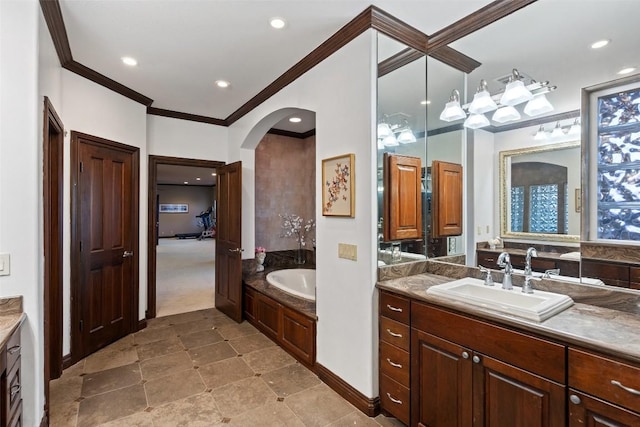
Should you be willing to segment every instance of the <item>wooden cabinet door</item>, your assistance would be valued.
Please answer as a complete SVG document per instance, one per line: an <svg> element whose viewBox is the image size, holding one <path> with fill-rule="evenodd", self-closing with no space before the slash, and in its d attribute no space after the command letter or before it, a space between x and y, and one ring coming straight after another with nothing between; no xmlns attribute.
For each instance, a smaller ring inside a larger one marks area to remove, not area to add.
<svg viewBox="0 0 640 427"><path fill-rule="evenodd" d="M422 171L420 158L384 153L384 206L383 233L385 241L422 238L422 204L421 177Z"/></svg>
<svg viewBox="0 0 640 427"><path fill-rule="evenodd" d="M435 427L464 427L473 425L472 407L472 372L471 351L458 345L412 328L411 387L411 399L412 425Z"/></svg>
<svg viewBox="0 0 640 427"><path fill-rule="evenodd" d="M432 231L433 237L454 236L462 235L462 198L463 182L462 165L439 161L432 161L432 183L433 187L432 202Z"/></svg>
<svg viewBox="0 0 640 427"><path fill-rule="evenodd" d="M255 293L254 296L255 318L262 332L269 337L275 340L278 339L280 329L281 313L282 306L273 300L273 299L266 297L259 293Z"/></svg>
<svg viewBox="0 0 640 427"><path fill-rule="evenodd" d="M552 381L484 355L474 353L473 358L474 416L475 421L474 425L490 427L561 427L565 425L565 387Z"/></svg>
<svg viewBox="0 0 640 427"><path fill-rule="evenodd" d="M582 393L570 389L569 418L569 427L582 427L586 426L593 427L631 427L640 425L640 414L635 413Z"/></svg>

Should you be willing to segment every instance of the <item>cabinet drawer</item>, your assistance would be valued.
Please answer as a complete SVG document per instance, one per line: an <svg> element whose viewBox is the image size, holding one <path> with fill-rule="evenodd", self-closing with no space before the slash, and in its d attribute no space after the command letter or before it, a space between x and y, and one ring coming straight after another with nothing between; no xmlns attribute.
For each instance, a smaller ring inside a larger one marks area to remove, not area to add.
<svg viewBox="0 0 640 427"><path fill-rule="evenodd" d="M409 352L410 334L409 326L387 318L385 317L380 317L380 339L385 342L392 344Z"/></svg>
<svg viewBox="0 0 640 427"><path fill-rule="evenodd" d="M566 369L565 354L565 346L518 332L421 303L413 302L412 307L412 326L415 328L508 363L560 383L564 383Z"/></svg>
<svg viewBox="0 0 640 427"><path fill-rule="evenodd" d="M21 351L20 338L20 330L16 330L12 335L7 342L6 347L6 368L11 369L14 364L20 356Z"/></svg>
<svg viewBox="0 0 640 427"><path fill-rule="evenodd" d="M629 272L629 278L631 282L640 282L640 268L638 267L630 267Z"/></svg>
<svg viewBox="0 0 640 427"><path fill-rule="evenodd" d="M20 360L19 358L8 372L6 378L6 414L8 414L7 418L11 418L16 413L20 406L21 400L21 383L20 379L21 377Z"/></svg>
<svg viewBox="0 0 640 427"><path fill-rule="evenodd" d="M379 361L381 372L406 387L409 387L409 382L410 378L409 373L409 353L384 342L380 342L380 361Z"/></svg>
<svg viewBox="0 0 640 427"><path fill-rule="evenodd" d="M569 372L569 386L630 409L636 412L640 412L640 368L600 356L570 348L568 360Z"/></svg>
<svg viewBox="0 0 640 427"><path fill-rule="evenodd" d="M410 396L409 389L397 383L385 375L380 375L380 394L381 408L385 411L392 415L405 424L409 426L410 403Z"/></svg>
<svg viewBox="0 0 640 427"><path fill-rule="evenodd" d="M388 293L382 292L380 296L380 315L408 325L410 317L410 303L409 299Z"/></svg>

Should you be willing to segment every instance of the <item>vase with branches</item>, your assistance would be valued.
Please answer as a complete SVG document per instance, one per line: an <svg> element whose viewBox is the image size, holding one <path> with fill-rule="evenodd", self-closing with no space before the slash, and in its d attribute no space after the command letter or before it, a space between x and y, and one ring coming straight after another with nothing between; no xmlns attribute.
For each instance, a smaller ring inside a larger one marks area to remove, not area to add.
<svg viewBox="0 0 640 427"><path fill-rule="evenodd" d="M295 238L298 246L294 260L296 264L304 264L306 260L303 248L306 243L306 239L307 235L311 229L315 228L315 220L311 219L305 220L301 217L295 214L279 214L280 218L282 219L282 223L281 227L283 231L280 237L287 238Z"/></svg>

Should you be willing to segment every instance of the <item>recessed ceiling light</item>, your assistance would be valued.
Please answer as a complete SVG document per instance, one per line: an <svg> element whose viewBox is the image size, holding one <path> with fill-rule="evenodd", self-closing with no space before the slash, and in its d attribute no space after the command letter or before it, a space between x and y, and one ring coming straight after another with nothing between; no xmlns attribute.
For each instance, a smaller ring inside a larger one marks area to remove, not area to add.
<svg viewBox="0 0 640 427"><path fill-rule="evenodd" d="M230 86L230 84L228 81L222 80L218 80L214 83L220 88L226 88Z"/></svg>
<svg viewBox="0 0 640 427"><path fill-rule="evenodd" d="M210 175L215 176L216 176L216 173L215 172Z"/></svg>
<svg viewBox="0 0 640 427"><path fill-rule="evenodd" d="M184 181L184 184L188 184L188 181Z"/></svg>
<svg viewBox="0 0 640 427"><path fill-rule="evenodd" d="M126 56L121 58L122 62L126 65L131 66L137 66L138 63L136 59L131 57L126 57Z"/></svg>
<svg viewBox="0 0 640 427"><path fill-rule="evenodd" d="M594 42L591 46L592 49L598 49L604 47L609 44L609 42L611 41L605 39L601 40Z"/></svg>
<svg viewBox="0 0 640 427"><path fill-rule="evenodd" d="M293 117L289 118L289 120L291 123L299 123L303 120L301 118L297 117Z"/></svg>
<svg viewBox="0 0 640 427"><path fill-rule="evenodd" d="M429 105L431 102L428 100L424 100L419 103L422 105Z"/></svg>
<svg viewBox="0 0 640 427"><path fill-rule="evenodd" d="M618 74L622 75L629 74L635 71L637 69L634 67L628 67L624 68L619 71L618 70Z"/></svg>
<svg viewBox="0 0 640 427"><path fill-rule="evenodd" d="M202 179L199 177L197 177L196 180L199 181Z"/></svg>
<svg viewBox="0 0 640 427"><path fill-rule="evenodd" d="M275 17L270 19L270 25L275 29L283 29L286 25L286 21L282 18L278 17Z"/></svg>

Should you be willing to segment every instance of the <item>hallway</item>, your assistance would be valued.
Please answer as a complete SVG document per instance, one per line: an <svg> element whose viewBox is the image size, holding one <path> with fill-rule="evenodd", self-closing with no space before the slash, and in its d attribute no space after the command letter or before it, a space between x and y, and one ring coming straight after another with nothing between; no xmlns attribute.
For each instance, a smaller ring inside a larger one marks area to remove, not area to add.
<svg viewBox="0 0 640 427"><path fill-rule="evenodd" d="M400 426L397 422L381 415L374 419L365 416L318 379L316 375L301 365L248 323L236 324L214 308L149 320L147 329L126 337L90 356L66 370L61 378L51 382L51 427L123 426L157 427L166 426L362 426Z"/></svg>

